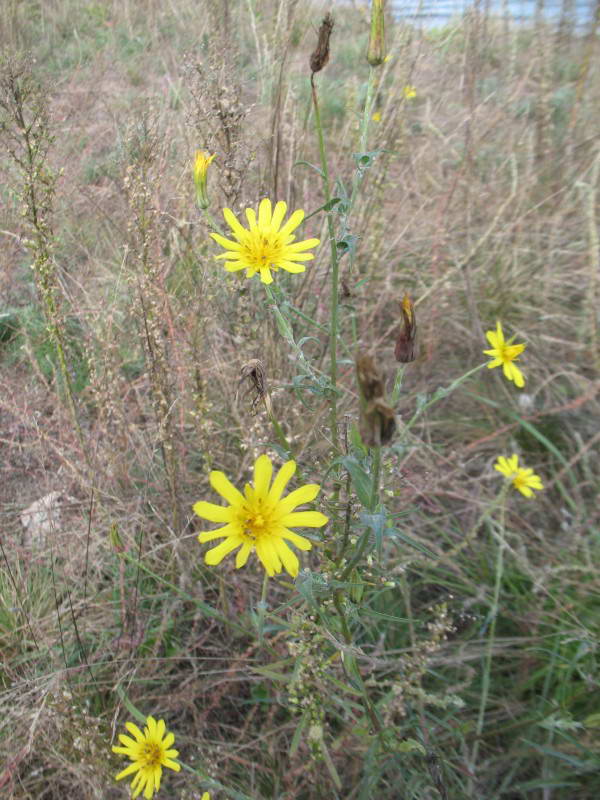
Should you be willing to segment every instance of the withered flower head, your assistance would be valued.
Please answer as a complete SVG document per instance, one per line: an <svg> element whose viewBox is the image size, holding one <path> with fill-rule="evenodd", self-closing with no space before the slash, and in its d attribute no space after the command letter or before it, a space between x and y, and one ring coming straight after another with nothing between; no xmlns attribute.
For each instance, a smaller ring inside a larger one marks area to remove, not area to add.
<svg viewBox="0 0 600 800"><path fill-rule="evenodd" d="M252 359L243 365L240 374L240 383L246 380L250 381L251 386L249 391L255 393L252 399L252 412L256 413L258 405L262 400L268 413L272 412L271 402L267 386L266 373L262 362L258 359Z"/></svg>
<svg viewBox="0 0 600 800"><path fill-rule="evenodd" d="M397 361L404 363L413 362L416 358L417 349L416 346L416 335L417 329L414 308L413 304L408 294L405 294L402 301L401 306L402 317L401 326L395 346L395 356Z"/></svg>
<svg viewBox="0 0 600 800"><path fill-rule="evenodd" d="M334 21L331 14L327 13L323 19L318 34L318 42L316 47L310 57L310 67L313 74L322 70L329 60L329 41L334 25Z"/></svg>
<svg viewBox="0 0 600 800"><path fill-rule="evenodd" d="M391 440L396 429L395 411L386 403L384 395L384 384L373 359L370 355L364 353L358 355L356 359L356 367L357 377L361 398L361 404L359 420L359 430L363 443L369 447L374 447L388 444Z"/></svg>
<svg viewBox="0 0 600 800"><path fill-rule="evenodd" d="M373 357L366 353L359 353L356 359L356 369L359 388L361 396L365 401L369 402L384 395L384 385L376 366Z"/></svg>

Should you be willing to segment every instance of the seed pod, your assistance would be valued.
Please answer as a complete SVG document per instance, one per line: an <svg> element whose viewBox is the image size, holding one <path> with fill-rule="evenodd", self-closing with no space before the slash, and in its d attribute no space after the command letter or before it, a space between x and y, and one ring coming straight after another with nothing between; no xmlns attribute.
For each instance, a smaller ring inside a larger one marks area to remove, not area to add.
<svg viewBox="0 0 600 800"><path fill-rule="evenodd" d="M313 74L322 70L329 60L329 41L333 29L334 23L332 15L327 13L323 19L318 34L318 42L316 48L310 56L310 67Z"/></svg>

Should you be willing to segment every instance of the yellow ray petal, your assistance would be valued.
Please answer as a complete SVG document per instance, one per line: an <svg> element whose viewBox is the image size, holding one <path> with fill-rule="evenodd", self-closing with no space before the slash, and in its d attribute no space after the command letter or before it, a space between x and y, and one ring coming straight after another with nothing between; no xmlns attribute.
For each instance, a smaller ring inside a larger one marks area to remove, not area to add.
<svg viewBox="0 0 600 800"><path fill-rule="evenodd" d="M243 542L241 537L231 536L227 538L217 546L206 552L205 557L205 562L210 565L217 565L231 552L241 545Z"/></svg>
<svg viewBox="0 0 600 800"><path fill-rule="evenodd" d="M258 226L262 229L266 229L271 227L272 212L271 199L265 198L259 203L258 218Z"/></svg>
<svg viewBox="0 0 600 800"><path fill-rule="evenodd" d="M279 520L281 524L287 527L309 527L316 528L324 526L329 521L327 516L317 511L302 511L289 513Z"/></svg>
<svg viewBox="0 0 600 800"><path fill-rule="evenodd" d="M282 465L275 478L269 492L268 499L270 503L275 503L279 500L287 484L296 471L296 461L290 460Z"/></svg>
<svg viewBox="0 0 600 800"><path fill-rule="evenodd" d="M287 221L279 231L280 235L284 237L288 236L293 231L301 224L304 218L305 214L303 210L297 209L299 210L294 211Z"/></svg>
<svg viewBox="0 0 600 800"><path fill-rule="evenodd" d="M287 204L283 201L279 201L276 205L274 210L271 222L271 227L274 232L278 231L287 211Z"/></svg>
<svg viewBox="0 0 600 800"><path fill-rule="evenodd" d="M277 510L283 515L291 512L299 505L310 502L315 499L319 492L321 487L317 484L307 484L295 490L285 497L281 499Z"/></svg>
<svg viewBox="0 0 600 800"><path fill-rule="evenodd" d="M244 503L244 499L242 495L232 484L223 472L219 471L212 471L209 478L212 488L216 491L228 502L234 507L242 505Z"/></svg>
<svg viewBox="0 0 600 800"><path fill-rule="evenodd" d="M273 466L269 457L265 453L256 459L254 467L254 490L257 497L262 498L267 497L272 476Z"/></svg>
<svg viewBox="0 0 600 800"><path fill-rule="evenodd" d="M193 506L193 510L195 514L204 519L214 522L233 522L234 514L230 506L226 507L217 505L206 501L198 501Z"/></svg>
<svg viewBox="0 0 600 800"><path fill-rule="evenodd" d="M295 553L292 551L282 539L273 538L272 540L273 546L286 571L294 578L298 575L299 567L299 560Z"/></svg>

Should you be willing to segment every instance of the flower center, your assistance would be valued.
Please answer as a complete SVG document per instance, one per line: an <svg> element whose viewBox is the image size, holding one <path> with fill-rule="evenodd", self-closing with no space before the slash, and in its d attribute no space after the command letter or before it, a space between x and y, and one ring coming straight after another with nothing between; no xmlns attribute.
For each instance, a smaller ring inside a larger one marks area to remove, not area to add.
<svg viewBox="0 0 600 800"><path fill-rule="evenodd" d="M279 236L266 232L255 231L247 243L245 249L245 260L258 270L265 267L277 269L282 255L282 246Z"/></svg>
<svg viewBox="0 0 600 800"><path fill-rule="evenodd" d="M161 748L157 743L147 742L142 746L140 754L140 760L143 761L145 766L153 768L159 766L162 760L162 752Z"/></svg>
<svg viewBox="0 0 600 800"><path fill-rule="evenodd" d="M515 488L519 489L527 485L527 477L521 474L522 473L518 473L513 477L512 481Z"/></svg>

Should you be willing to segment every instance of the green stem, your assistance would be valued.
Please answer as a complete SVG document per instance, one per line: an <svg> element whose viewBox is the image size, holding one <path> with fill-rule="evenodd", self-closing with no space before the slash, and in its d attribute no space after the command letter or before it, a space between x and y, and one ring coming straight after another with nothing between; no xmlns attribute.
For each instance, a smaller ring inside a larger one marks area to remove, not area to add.
<svg viewBox="0 0 600 800"><path fill-rule="evenodd" d="M495 571L495 581L490 614L491 618L485 654L480 703L475 735L475 740L471 757L471 775L475 774L480 742L484 724L489 693L493 652L501 586L504 567L506 495L511 484L507 481L500 494L500 514L498 540ZM473 787L474 777L470 778L470 795L473 796Z"/></svg>
<svg viewBox="0 0 600 800"><path fill-rule="evenodd" d="M269 574L265 572L262 585L261 598L258 604L258 632L259 646L262 647L263 643L264 623L266 611L266 597L269 578Z"/></svg>
<svg viewBox="0 0 600 800"><path fill-rule="evenodd" d="M212 215L208 209L201 209L205 217L209 227L216 232L222 234L223 232L221 228Z"/></svg>
<svg viewBox="0 0 600 800"><path fill-rule="evenodd" d="M380 736L383 731L382 724L370 699L365 685L361 675L354 655L350 653L343 653L344 657L345 669L348 675L354 677L361 693L366 712L374 728ZM341 591L334 593L334 604L338 613L343 637L347 645L352 645L352 638L351 634L341 600Z"/></svg>
<svg viewBox="0 0 600 800"><path fill-rule="evenodd" d="M361 125L359 144L359 153L365 153L367 147L369 126L375 97L377 67L370 67L365 103ZM365 173L357 168L353 178L352 191L347 216L349 216L353 207Z"/></svg>
<svg viewBox="0 0 600 800"><path fill-rule="evenodd" d="M372 476L372 483L371 496L369 509L372 513L375 511L379 501L379 489L381 465L381 448L379 446L371 449L372 457L372 467L373 471Z"/></svg>
<svg viewBox="0 0 600 800"><path fill-rule="evenodd" d="M391 396L390 405L394 408L397 404L399 399L404 373L405 369L404 364L398 367Z"/></svg>
<svg viewBox="0 0 600 800"><path fill-rule="evenodd" d="M330 407L330 422L332 442L336 451L340 451L337 420L337 360L338 316L339 294L338 290L339 280L339 266L335 236L333 210L328 210L327 215L327 220L331 257L330 339L329 343L330 357L330 371L331 393L329 401ZM330 203L331 197L330 180L326 155L321 117L314 78L314 73L311 77L312 96L315 113L315 121L318 140L324 193L326 204Z"/></svg>
<svg viewBox="0 0 600 800"><path fill-rule="evenodd" d="M264 399L265 406L270 421L277 437L284 450L285 450L289 457L293 457L293 450L280 424L274 415L271 405Z"/></svg>

